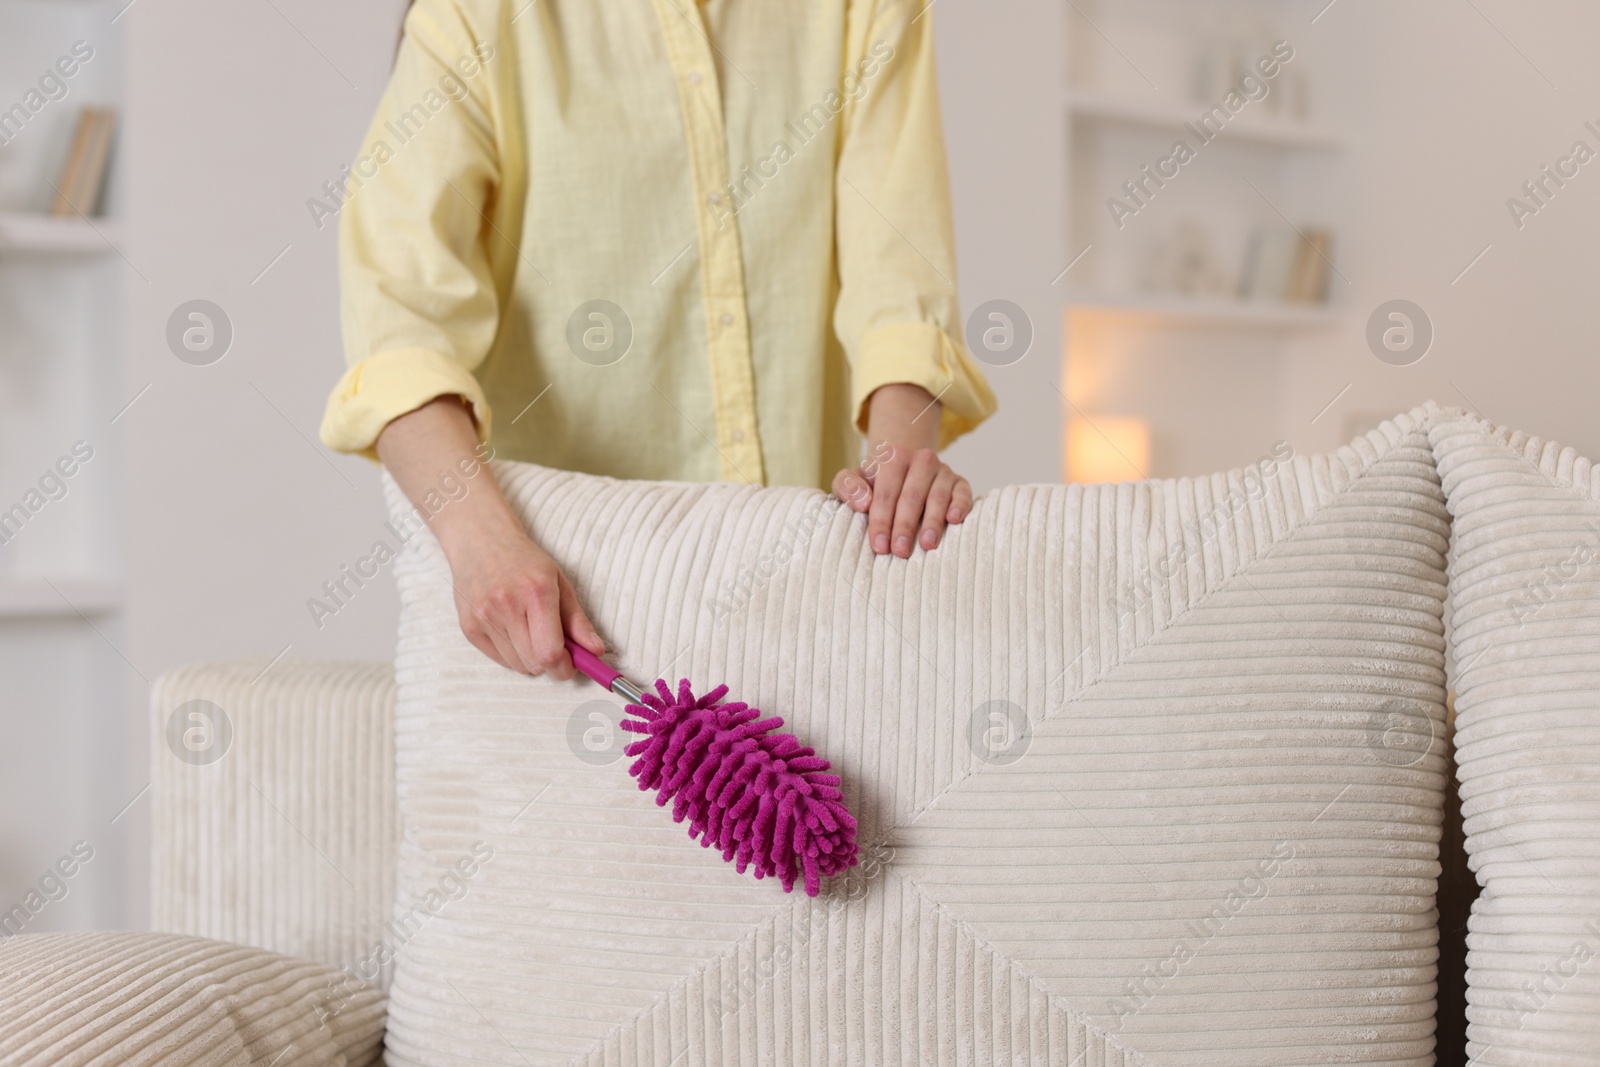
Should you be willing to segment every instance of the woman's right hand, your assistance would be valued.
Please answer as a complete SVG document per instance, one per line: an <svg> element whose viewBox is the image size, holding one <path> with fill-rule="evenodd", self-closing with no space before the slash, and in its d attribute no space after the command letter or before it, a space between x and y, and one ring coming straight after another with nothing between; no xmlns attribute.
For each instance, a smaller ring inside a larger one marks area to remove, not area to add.
<svg viewBox="0 0 1600 1067"><path fill-rule="evenodd" d="M450 564L459 620L465 636L484 654L509 669L534 675L547 674L563 681L576 673L564 643L567 635L598 656L606 647L580 606L574 589L549 555L532 540L502 494L486 462L469 409L459 397L445 395L391 421L380 434L376 446L380 458L412 503L422 509Z"/></svg>
<svg viewBox="0 0 1600 1067"><path fill-rule="evenodd" d="M598 656L606 651L602 641L579 604L575 590L558 566L522 529L514 519L511 523L496 522L466 529L458 524L446 552L451 566L458 616L465 637L492 659L508 668L532 675L546 674L564 681L576 672L564 644L566 634Z"/></svg>

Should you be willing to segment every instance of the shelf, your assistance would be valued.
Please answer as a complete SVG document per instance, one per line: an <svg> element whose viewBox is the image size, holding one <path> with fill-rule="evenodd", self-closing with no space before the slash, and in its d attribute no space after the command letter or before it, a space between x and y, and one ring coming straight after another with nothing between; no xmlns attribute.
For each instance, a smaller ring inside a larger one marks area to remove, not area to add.
<svg viewBox="0 0 1600 1067"><path fill-rule="evenodd" d="M1141 126L1180 132L1185 123L1193 123L1205 112L1207 105L1193 102L1130 98L1089 91L1070 91L1066 98L1067 111L1073 117L1095 122ZM1343 148L1343 137L1339 132L1315 123L1278 118L1251 112L1247 106L1222 129L1220 136L1223 141L1248 141L1281 148L1329 151Z"/></svg>
<svg viewBox="0 0 1600 1067"><path fill-rule="evenodd" d="M1339 322L1340 314L1326 306L1171 295L1115 295L1080 291L1068 294L1066 310L1070 314L1092 314L1105 316L1151 318L1245 329L1261 329L1285 331L1312 331L1330 328Z"/></svg>
<svg viewBox="0 0 1600 1067"><path fill-rule="evenodd" d="M119 585L105 580L76 578L31 579L27 578L0 578L0 620L56 618L76 618L80 615L91 617L109 614L119 609L122 599L122 591Z"/></svg>
<svg viewBox="0 0 1600 1067"><path fill-rule="evenodd" d="M66 255L96 255L114 252L113 242L120 240L120 225L108 219L87 220L80 217L59 217L38 213L0 212L0 253L24 253Z"/></svg>

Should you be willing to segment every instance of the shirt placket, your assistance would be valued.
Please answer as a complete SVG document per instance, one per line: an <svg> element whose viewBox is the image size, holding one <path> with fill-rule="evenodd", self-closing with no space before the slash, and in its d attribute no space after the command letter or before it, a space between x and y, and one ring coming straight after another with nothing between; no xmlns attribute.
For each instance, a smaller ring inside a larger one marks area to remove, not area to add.
<svg viewBox="0 0 1600 1067"><path fill-rule="evenodd" d="M700 264L717 438L723 480L764 484L765 477L759 433L740 233L729 193L725 122L711 43L698 5L691 0L654 0L679 96L689 158L700 252Z"/></svg>

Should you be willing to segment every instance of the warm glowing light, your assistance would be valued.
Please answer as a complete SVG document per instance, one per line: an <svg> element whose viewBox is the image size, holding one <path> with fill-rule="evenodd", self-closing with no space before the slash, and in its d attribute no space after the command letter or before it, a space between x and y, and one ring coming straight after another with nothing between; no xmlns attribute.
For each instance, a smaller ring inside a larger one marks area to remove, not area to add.
<svg viewBox="0 0 1600 1067"><path fill-rule="evenodd" d="M1107 483L1141 480L1149 470L1150 430L1148 422L1139 418L1102 415L1083 416L1072 414L1067 423L1065 468L1068 482Z"/></svg>

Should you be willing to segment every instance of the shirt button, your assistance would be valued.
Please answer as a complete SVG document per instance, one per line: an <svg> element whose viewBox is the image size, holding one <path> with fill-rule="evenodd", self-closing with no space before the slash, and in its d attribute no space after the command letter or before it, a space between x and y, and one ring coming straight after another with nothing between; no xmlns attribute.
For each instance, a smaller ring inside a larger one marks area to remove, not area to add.
<svg viewBox="0 0 1600 1067"><path fill-rule="evenodd" d="M734 321L734 316L730 313L725 312L720 316L720 320L723 325L731 325Z"/></svg>
<svg viewBox="0 0 1600 1067"><path fill-rule="evenodd" d="M691 73L689 76L690 83L694 85L699 85L702 81L702 76L700 72L696 71Z"/></svg>
<svg viewBox="0 0 1600 1067"><path fill-rule="evenodd" d="M716 193L713 193L708 196L708 203L713 206L719 206L722 202L722 198L720 194Z"/></svg>
<svg viewBox="0 0 1600 1067"><path fill-rule="evenodd" d="M744 438L744 434L742 430L734 430L731 435L731 439L736 443L742 442Z"/></svg>

